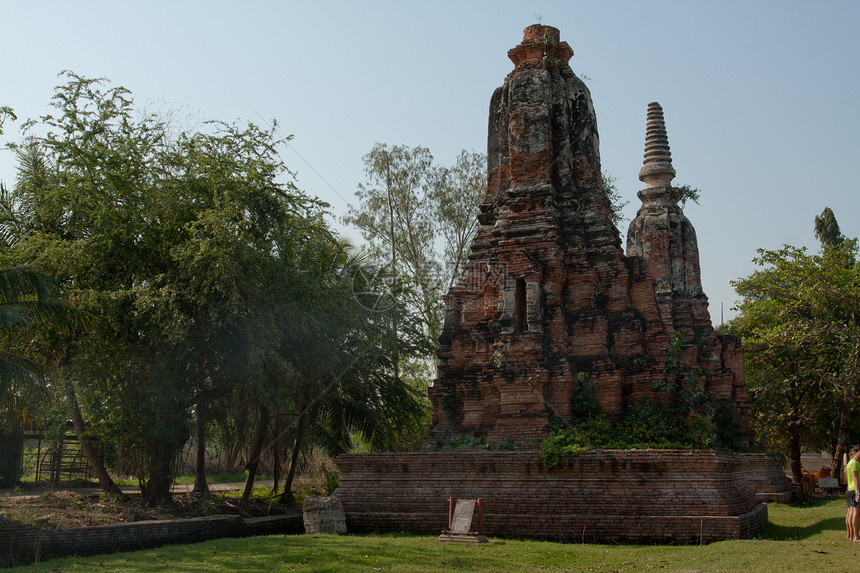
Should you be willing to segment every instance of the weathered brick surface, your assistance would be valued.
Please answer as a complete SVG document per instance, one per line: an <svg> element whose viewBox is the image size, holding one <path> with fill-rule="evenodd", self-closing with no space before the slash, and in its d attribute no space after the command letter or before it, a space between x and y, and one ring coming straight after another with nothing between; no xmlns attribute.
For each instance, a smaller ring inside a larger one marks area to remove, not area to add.
<svg viewBox="0 0 860 573"><path fill-rule="evenodd" d="M9 521L0 517L0 566L29 563L70 555L92 555L149 548L170 544L191 543L223 537L240 537L281 533L302 533L303 528L301 516L275 516L244 519L238 516L213 516L178 520L156 520L66 529L47 530Z"/></svg>
<svg viewBox="0 0 860 573"><path fill-rule="evenodd" d="M739 454L744 461L743 468L745 479L754 491L760 501L771 502L789 503L793 501L792 481L787 476L785 470L785 459L781 454L763 453L761 454Z"/></svg>
<svg viewBox="0 0 860 573"><path fill-rule="evenodd" d="M649 451L624 451L607 450L590 452L566 459L559 468L544 469L536 452L427 452L400 454L357 454L341 456L336 460L342 472L340 487L334 494L342 500L350 532L403 531L432 534L447 528L448 497L485 499L485 531L492 536L520 536L569 541L694 543L753 537L767 518L767 507L759 503L744 476L745 459L738 455L708 451L653 450Z"/></svg>
<svg viewBox="0 0 860 573"><path fill-rule="evenodd" d="M602 185L596 117L589 90L567 65L572 53L555 28L538 25L526 28L523 42L508 53L516 67L491 97L488 139L488 193L482 205L465 279L447 294L437 378L429 393L433 406L433 428L425 443L427 450L455 435L471 434L493 441L512 440L519 442L546 435L549 418L555 414L573 423L571 403L578 383L585 377L596 384L598 400L611 419L619 421L629 403L654 399L653 383L663 376L667 346L676 331L684 335L683 365L702 369L701 387L714 398L734 402L737 418L746 425L749 415L743 371L743 353L736 340L714 333L701 287L695 232L666 185L674 175L665 132L655 129L655 111L650 110L645 173L650 187L639 194L645 203L630 232L626 257Z"/></svg>

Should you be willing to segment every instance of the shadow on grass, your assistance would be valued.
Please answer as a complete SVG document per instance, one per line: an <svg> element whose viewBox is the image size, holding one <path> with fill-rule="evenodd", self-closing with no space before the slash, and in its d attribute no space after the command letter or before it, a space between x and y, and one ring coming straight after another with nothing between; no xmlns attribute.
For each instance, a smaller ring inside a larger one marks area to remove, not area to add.
<svg viewBox="0 0 860 573"><path fill-rule="evenodd" d="M759 538L777 541L783 541L805 539L821 534L828 531L839 531L845 529L845 521L844 517L841 518L836 517L823 519L807 525L780 525L769 522L763 526Z"/></svg>

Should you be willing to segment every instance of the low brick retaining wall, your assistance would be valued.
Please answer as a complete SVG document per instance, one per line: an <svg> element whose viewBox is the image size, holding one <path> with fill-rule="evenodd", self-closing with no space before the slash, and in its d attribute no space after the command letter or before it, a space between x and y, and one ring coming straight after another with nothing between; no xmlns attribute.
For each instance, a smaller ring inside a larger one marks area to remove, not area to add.
<svg viewBox="0 0 860 573"><path fill-rule="evenodd" d="M46 530L13 522L0 518L0 565L7 566L30 563L70 555L91 555L156 547L169 544L193 543L215 538L276 534L303 534L302 515L278 516L244 519L238 516L215 516L176 520L155 520L68 529Z"/></svg>
<svg viewBox="0 0 860 573"><path fill-rule="evenodd" d="M794 495L791 479L785 474L785 459L783 455L772 453L761 453L759 454L739 454L744 461L743 472L746 480L756 494L759 501L768 502L792 503Z"/></svg>
<svg viewBox="0 0 860 573"><path fill-rule="evenodd" d="M744 460L739 455L709 451L665 450L636 451L598 450L565 459L559 467L549 470L544 468L536 451L500 452L428 452L397 454L353 454L340 456L335 460L341 471L340 488L333 493L343 501L349 532L396 531L437 534L448 525L447 497L485 499L484 522L487 535L536 538L581 542L696 543L753 537L767 519L767 507L759 502L743 475Z"/></svg>

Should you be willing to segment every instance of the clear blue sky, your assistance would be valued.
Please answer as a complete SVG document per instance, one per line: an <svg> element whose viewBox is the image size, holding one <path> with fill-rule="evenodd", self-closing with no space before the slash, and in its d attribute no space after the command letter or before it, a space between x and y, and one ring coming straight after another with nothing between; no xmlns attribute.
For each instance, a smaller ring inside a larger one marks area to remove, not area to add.
<svg viewBox="0 0 860 573"><path fill-rule="evenodd" d="M833 209L845 235L860 236L860 1L607 1L511 2L507 1L361 2L163 2L3 0L0 4L0 104L13 106L20 121L7 126L0 144L17 139L21 121L45 114L61 69L92 77L104 77L133 91L137 104L166 109L183 108L189 118L265 122L277 118L283 133L296 137L281 154L304 190L329 202L336 219L343 215L364 175L361 157L377 142L428 146L439 161L449 164L461 149L485 150L489 97L512 68L506 51L521 41L523 28L537 21L557 27L576 53L570 62L575 72L586 77L597 110L603 168L618 179L619 190L631 203L624 212L629 220L637 208L647 103L658 100L664 108L677 182L702 189L701 205L685 209L698 234L704 288L710 299L712 319L718 324L722 302L728 318L736 296L728 281L752 273L756 248L777 248L786 243L818 248L812 232L813 218L827 206ZM16 175L12 156L0 150L0 178L10 184Z"/></svg>

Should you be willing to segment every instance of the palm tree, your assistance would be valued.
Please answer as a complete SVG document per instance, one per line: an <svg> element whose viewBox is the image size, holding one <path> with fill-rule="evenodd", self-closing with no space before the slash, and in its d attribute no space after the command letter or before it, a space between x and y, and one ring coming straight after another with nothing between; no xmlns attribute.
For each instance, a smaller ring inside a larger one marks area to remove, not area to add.
<svg viewBox="0 0 860 573"><path fill-rule="evenodd" d="M66 325L73 319L73 312L62 302L56 282L49 276L39 271L32 265L20 265L0 269L0 334L9 342L15 340L32 327L41 324ZM4 348L0 348L0 394L5 400L9 396L20 396L23 389L31 389L42 384L42 366L32 360L15 354Z"/></svg>
<svg viewBox="0 0 860 573"><path fill-rule="evenodd" d="M43 368L40 364L9 349L24 344L28 333L43 323L64 324L68 321L69 313L67 307L62 303L57 286L53 279L31 266L16 266L0 269L0 434L9 432L13 436L19 435L22 429L33 422L35 418L33 414L44 395ZM4 477L11 482L18 478L14 469L11 474Z"/></svg>

